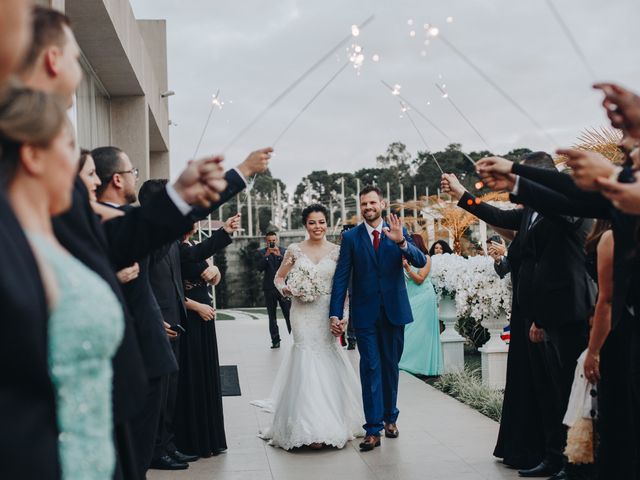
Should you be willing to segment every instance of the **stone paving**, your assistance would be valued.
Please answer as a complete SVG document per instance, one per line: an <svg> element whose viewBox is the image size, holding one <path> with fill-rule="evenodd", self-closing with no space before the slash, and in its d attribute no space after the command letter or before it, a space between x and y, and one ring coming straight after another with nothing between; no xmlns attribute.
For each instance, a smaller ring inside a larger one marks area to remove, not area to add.
<svg viewBox="0 0 640 480"><path fill-rule="evenodd" d="M291 340L282 321L280 327L283 338L281 350L271 350L267 322L263 319L245 319L218 321L217 326L221 365L238 365L242 397L224 397L225 419L228 451L218 456L193 462L188 470L180 472L149 471L149 480L304 480L357 480L362 479L397 480L472 480L491 479L502 480L519 478L516 471L505 468L491 456L498 430L497 423L429 386L409 374L401 373L399 396L400 417L398 423L400 434L398 439L382 439L382 446L371 452L360 453L355 441L341 450L329 449L314 451L303 449L291 453L270 446L256 436L258 429L268 424L270 415L248 404L250 400L267 397L278 367L286 349L290 348ZM355 369L358 361L357 351L348 352Z"/></svg>

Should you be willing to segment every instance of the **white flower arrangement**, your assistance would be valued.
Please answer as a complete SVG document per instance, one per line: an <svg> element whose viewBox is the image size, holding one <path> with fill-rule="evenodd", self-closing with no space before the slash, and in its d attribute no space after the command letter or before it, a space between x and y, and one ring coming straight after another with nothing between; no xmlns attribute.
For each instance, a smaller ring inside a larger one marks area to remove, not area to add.
<svg viewBox="0 0 640 480"><path fill-rule="evenodd" d="M316 271L313 271L301 265L297 265L289 274L287 277L287 284L292 296L305 303L309 303L314 301L319 297L330 292L325 292L326 288L322 288L321 282Z"/></svg>
<svg viewBox="0 0 640 480"><path fill-rule="evenodd" d="M471 317L478 321L498 316L502 313L510 314L511 306L511 289L510 274L503 279L498 276L493 267L493 261L490 257L480 256L467 258L450 254L432 256L431 279L438 296L448 295L455 298L458 317Z"/></svg>

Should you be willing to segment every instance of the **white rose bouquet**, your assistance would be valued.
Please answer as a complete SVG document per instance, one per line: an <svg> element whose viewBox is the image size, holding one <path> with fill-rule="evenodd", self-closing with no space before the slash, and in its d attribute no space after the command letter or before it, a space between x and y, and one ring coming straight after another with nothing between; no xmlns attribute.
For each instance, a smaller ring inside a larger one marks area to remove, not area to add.
<svg viewBox="0 0 640 480"><path fill-rule="evenodd" d="M317 273L313 272L309 269L302 266L298 266L292 270L287 277L287 284L292 296L305 303L309 303L315 301L320 295L327 294L323 290L317 277Z"/></svg>

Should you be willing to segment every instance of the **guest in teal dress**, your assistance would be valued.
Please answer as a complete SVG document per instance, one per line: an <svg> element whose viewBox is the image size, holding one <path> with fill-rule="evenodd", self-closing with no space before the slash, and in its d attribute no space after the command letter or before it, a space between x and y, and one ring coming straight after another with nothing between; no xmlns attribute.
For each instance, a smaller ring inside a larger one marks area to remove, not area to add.
<svg viewBox="0 0 640 480"><path fill-rule="evenodd" d="M405 281L412 311L414 321L405 326L404 350L399 364L399 368L410 373L428 376L436 376L441 374L443 369L443 360L440 339L440 329L437 298L429 276L431 264L431 259L428 255L427 248L421 235L415 234L411 236L417 246L427 257L427 265L419 270L413 267L403 260L405 272Z"/></svg>
<svg viewBox="0 0 640 480"><path fill-rule="evenodd" d="M7 91L0 103L0 180L6 188L7 198L28 240L37 262L48 303L47 345L49 374L54 388L58 434L58 454L62 480L110 480L114 474L116 458L113 440L112 397L112 359L122 339L124 328L124 318L121 306L108 284L63 248L54 235L51 218L70 208L78 161L73 128L67 117L65 104L54 96L20 87L15 87ZM58 478L57 472L51 472L50 478Z"/></svg>

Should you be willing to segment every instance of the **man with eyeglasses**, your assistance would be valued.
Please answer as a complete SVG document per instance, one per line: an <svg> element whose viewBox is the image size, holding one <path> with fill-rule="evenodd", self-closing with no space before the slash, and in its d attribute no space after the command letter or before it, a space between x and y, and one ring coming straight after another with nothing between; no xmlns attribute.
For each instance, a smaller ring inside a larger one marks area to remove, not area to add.
<svg viewBox="0 0 640 480"><path fill-rule="evenodd" d="M136 188L136 184L139 177L139 170L133 167L131 160L125 152L116 147L110 146L95 148L91 153L96 165L96 172L102 183L97 188L96 195L104 203L117 207L133 204L137 201Z"/></svg>

